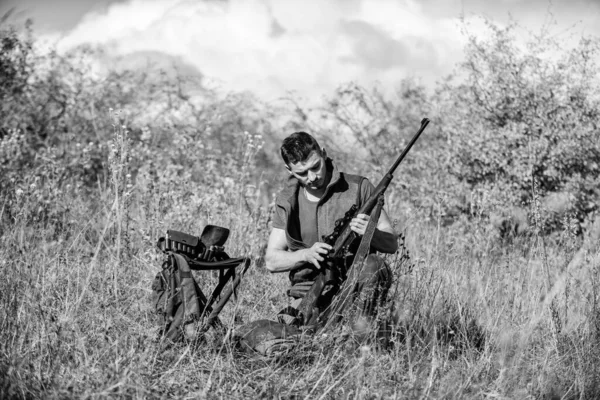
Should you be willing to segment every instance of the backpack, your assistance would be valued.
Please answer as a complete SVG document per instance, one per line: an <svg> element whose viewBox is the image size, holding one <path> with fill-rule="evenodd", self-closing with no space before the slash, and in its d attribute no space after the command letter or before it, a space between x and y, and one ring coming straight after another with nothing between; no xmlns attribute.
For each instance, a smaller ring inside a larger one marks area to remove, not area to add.
<svg viewBox="0 0 600 400"><path fill-rule="evenodd" d="M184 338L195 339L202 335L211 327L223 327L218 315L236 289L250 264L250 260L246 258L231 258L224 250L223 246L230 232L225 228L208 225L200 238L195 236L172 230L167 231L166 236L159 239L157 246L167 256L152 284L152 304L160 327L159 336L175 342ZM208 299L197 283L192 271L201 271L219 270L219 281ZM241 266L241 274L236 274L236 269Z"/></svg>

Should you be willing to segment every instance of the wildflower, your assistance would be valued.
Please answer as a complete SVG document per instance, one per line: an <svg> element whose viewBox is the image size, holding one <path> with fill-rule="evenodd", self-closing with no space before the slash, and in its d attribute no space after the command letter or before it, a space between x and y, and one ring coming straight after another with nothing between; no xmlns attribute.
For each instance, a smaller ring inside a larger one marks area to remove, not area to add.
<svg viewBox="0 0 600 400"><path fill-rule="evenodd" d="M36 188L36 184L35 183L31 183L29 187L31 188L29 189L33 189L32 190Z"/></svg>
<svg viewBox="0 0 600 400"><path fill-rule="evenodd" d="M23 190L19 188L15 190L17 197L19 197L23 194Z"/></svg>
<svg viewBox="0 0 600 400"><path fill-rule="evenodd" d="M149 129L148 128L144 128L142 131L141 140L146 141L150 139L151 138L151 134Z"/></svg>
<svg viewBox="0 0 600 400"><path fill-rule="evenodd" d="M370 346L366 345L365 345L360 348L361 356L361 358L365 359L364 358L369 356L370 354L371 349Z"/></svg>

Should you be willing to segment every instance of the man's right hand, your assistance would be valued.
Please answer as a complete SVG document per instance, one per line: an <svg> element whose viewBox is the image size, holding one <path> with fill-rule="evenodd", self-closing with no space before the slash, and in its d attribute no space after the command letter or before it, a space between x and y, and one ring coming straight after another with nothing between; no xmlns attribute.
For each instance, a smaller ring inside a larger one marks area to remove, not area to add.
<svg viewBox="0 0 600 400"><path fill-rule="evenodd" d="M324 255L327 255L332 248L332 246L328 244L320 242L316 242L313 246L307 249L301 250L305 253L303 255L305 261L314 265L317 269L321 269L319 262L324 261Z"/></svg>

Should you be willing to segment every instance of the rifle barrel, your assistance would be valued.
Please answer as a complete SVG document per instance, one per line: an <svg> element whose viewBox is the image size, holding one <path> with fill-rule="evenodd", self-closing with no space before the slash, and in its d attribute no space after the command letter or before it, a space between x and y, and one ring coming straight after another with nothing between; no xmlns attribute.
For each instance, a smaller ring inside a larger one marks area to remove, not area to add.
<svg viewBox="0 0 600 400"><path fill-rule="evenodd" d="M430 122L429 118L424 118L421 122L421 126L417 133L413 137L405 148L401 154L389 170L387 175L393 175L395 170L405 157L408 153L421 134Z"/></svg>

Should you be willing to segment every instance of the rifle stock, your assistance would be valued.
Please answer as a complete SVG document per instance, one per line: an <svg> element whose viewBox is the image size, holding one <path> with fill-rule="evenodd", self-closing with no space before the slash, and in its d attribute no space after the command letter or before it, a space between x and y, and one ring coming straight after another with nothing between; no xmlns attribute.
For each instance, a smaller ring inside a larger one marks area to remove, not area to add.
<svg viewBox="0 0 600 400"><path fill-rule="evenodd" d="M333 233L323 237L323 242L330 244L333 247L322 263L322 267L313 284L302 300L298 308L303 318L305 326L309 328L316 328L318 324L319 312L316 304L326 285L334 280L336 273L337 266L344 257L349 246L357 235L350 229L350 222L357 214L365 214L369 215L375 207L380 196L384 194L393 178L393 174L399 165L406 156L412 147L429 123L429 119L425 118L421 122L420 128L407 145L391 167L378 184L374 191L364 204L359 208L355 205L339 220L336 223L336 227Z"/></svg>

